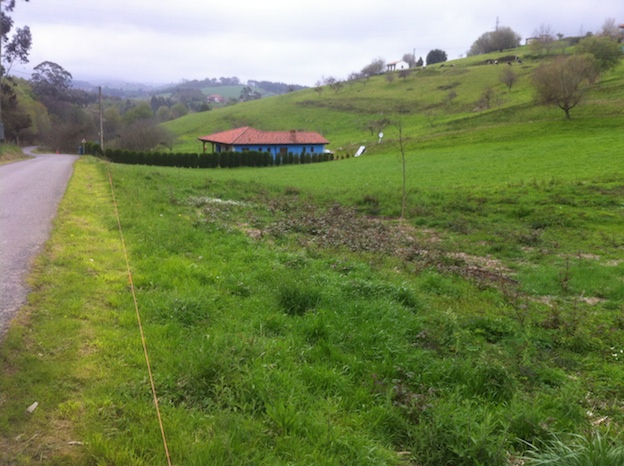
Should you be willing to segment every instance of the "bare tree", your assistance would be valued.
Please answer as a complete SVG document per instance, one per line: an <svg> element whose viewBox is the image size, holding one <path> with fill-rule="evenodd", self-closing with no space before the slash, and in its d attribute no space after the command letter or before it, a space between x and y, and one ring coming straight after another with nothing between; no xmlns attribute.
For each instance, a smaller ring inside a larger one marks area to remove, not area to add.
<svg viewBox="0 0 624 466"><path fill-rule="evenodd" d="M383 117L376 120L371 120L366 123L366 129L371 132L371 136L377 134L382 131L383 131L385 127L389 125L391 122L388 118Z"/></svg>
<svg viewBox="0 0 624 466"><path fill-rule="evenodd" d="M616 22L615 18L607 18L603 24L602 29L600 35L612 38L617 38L619 35L619 28Z"/></svg>
<svg viewBox="0 0 624 466"><path fill-rule="evenodd" d="M390 71L391 72L387 72L385 78L387 82L391 85L394 81L396 77L394 72Z"/></svg>
<svg viewBox="0 0 624 466"><path fill-rule="evenodd" d="M374 76L381 74L384 70L385 66L385 60L380 57L375 59L368 65L364 67L361 71L362 75L367 79Z"/></svg>
<svg viewBox="0 0 624 466"><path fill-rule="evenodd" d="M325 84L333 90L335 94L337 94L343 86L343 83L336 78L332 76L329 76L324 79Z"/></svg>
<svg viewBox="0 0 624 466"><path fill-rule="evenodd" d="M588 55L573 55L566 58L561 58L549 64L543 65L534 71L531 79L536 92L537 100L543 104L556 105L565 112L566 119L570 119L570 110L577 106L584 96L591 85L596 80L598 73L598 67L595 59Z"/></svg>
<svg viewBox="0 0 624 466"><path fill-rule="evenodd" d="M510 93L513 85L517 80L517 76L510 67L506 67L502 72L499 79L504 84L508 87Z"/></svg>
<svg viewBox="0 0 624 466"><path fill-rule="evenodd" d="M480 109L485 110L489 109L495 96L495 92L493 87L488 85L484 89L477 104Z"/></svg>
<svg viewBox="0 0 624 466"><path fill-rule="evenodd" d="M555 35L551 26L542 23L539 28L534 31L534 36L532 42L530 43L530 47L534 54L539 55L545 54L549 54L554 46L555 40Z"/></svg>
<svg viewBox="0 0 624 466"><path fill-rule="evenodd" d="M320 81L316 81L315 85L314 90L319 96L320 97L322 93L323 89L323 85L322 81L318 80Z"/></svg>
<svg viewBox="0 0 624 466"><path fill-rule="evenodd" d="M451 105L453 104L453 100L458 96L457 92L453 90L450 90L446 97L446 101L447 101L449 105Z"/></svg>
<svg viewBox="0 0 624 466"><path fill-rule="evenodd" d="M405 216L406 209L407 203L407 177L406 154L406 142L404 133L403 129L402 120L399 118L395 124L398 131L398 137L400 153L401 157L402 173L402 186L401 209L401 220L404 220Z"/></svg>
<svg viewBox="0 0 624 466"><path fill-rule="evenodd" d="M411 69L403 69L398 72L399 77L403 79L403 81L406 81L407 77L411 74Z"/></svg>
<svg viewBox="0 0 624 466"><path fill-rule="evenodd" d="M358 72L353 72L349 74L347 78L347 82L351 88L361 77L362 79L362 74Z"/></svg>

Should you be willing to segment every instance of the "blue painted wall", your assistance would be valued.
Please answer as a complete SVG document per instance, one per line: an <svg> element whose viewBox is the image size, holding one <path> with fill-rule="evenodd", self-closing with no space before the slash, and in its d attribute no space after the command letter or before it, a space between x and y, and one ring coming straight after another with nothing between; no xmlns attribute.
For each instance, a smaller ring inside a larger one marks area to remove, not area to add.
<svg viewBox="0 0 624 466"><path fill-rule="evenodd" d="M251 151L264 152L268 151L275 156L275 155L280 153L282 148L286 148L286 153L292 153L296 155L299 155L303 153L314 154L322 154L326 146L322 144L300 145L265 145L261 146L255 145L242 145L228 146L221 144L215 144L215 151L218 152L229 151L242 152L245 150Z"/></svg>

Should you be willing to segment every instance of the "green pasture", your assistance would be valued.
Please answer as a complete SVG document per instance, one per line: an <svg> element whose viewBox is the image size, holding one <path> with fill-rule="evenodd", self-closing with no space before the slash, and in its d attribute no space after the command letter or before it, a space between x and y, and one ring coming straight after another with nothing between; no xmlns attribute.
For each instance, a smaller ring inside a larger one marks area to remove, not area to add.
<svg viewBox="0 0 624 466"><path fill-rule="evenodd" d="M307 90L185 117L165 125L179 136L179 150L197 151L196 136L247 124L265 130L297 128L323 132L339 159L332 162L284 167L201 170L115 165L88 156L78 162L50 238L30 280L33 292L0 346L0 464L166 465L108 180L112 179L172 464L185 465L501 465L538 464L546 457L580 458L592 454L613 465L622 457L624 302L624 127L622 67L605 76L567 122L560 110L535 106L526 80L538 60L525 59L511 93L497 80L502 66L482 64L488 57L471 57L449 66L428 69L390 83L381 77L345 86L340 92ZM388 125L382 143L366 129L367 121L388 116L401 123L406 161L406 216L400 220L403 175L397 125ZM475 104L487 84L495 87L496 106L475 112ZM368 147L363 157L351 157L360 144ZM24 411L36 400L40 405L32 414ZM448 102L449 85L458 95Z"/></svg>

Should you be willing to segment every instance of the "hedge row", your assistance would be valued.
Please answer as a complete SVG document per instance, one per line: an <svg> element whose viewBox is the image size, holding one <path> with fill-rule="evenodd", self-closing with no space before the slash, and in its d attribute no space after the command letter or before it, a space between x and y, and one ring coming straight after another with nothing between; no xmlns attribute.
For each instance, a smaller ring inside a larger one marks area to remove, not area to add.
<svg viewBox="0 0 624 466"><path fill-rule="evenodd" d="M278 154L275 158L270 152L258 152L254 151L238 152L204 153L199 154L177 153L135 152L123 150L106 150L105 155L108 160L115 163L178 167L187 168L226 168L249 167L264 167L277 165L300 164L323 162L333 160L333 154L317 154L313 153L295 154L291 153L285 154Z"/></svg>

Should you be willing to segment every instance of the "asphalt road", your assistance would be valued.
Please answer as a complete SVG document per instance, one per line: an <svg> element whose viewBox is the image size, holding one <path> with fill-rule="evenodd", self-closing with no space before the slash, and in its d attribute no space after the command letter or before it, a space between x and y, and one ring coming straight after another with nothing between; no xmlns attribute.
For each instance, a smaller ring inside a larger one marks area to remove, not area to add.
<svg viewBox="0 0 624 466"><path fill-rule="evenodd" d="M10 321L25 301L29 290L25 282L32 261L48 238L58 205L65 192L67 184L73 172L73 164L79 157L65 154L31 154L32 147L24 150L36 158L0 166L0 340L3 336Z"/></svg>

